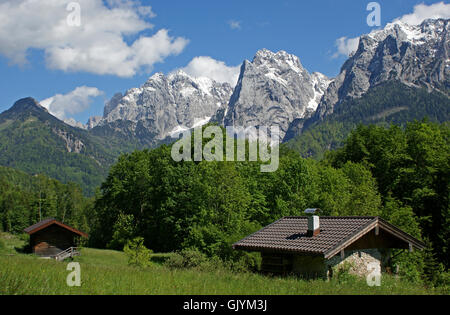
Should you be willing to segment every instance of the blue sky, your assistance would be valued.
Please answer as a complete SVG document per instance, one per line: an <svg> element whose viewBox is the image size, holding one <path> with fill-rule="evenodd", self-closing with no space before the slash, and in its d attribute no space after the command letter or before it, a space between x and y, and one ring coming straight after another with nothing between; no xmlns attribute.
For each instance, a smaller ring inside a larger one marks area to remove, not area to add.
<svg viewBox="0 0 450 315"><path fill-rule="evenodd" d="M265 48L275 51L282 50L297 55L307 70L321 72L331 77L337 75L346 57L342 55L336 58L336 40L343 37L354 38L374 30L367 25L366 19L369 12L365 10L370 1L354 0L320 0L310 1L288 0L275 1L259 0L225 0L221 1L203 0L160 0L156 1L141 1L141 7L151 6L151 13L137 16L142 25L135 25L126 18L124 23L132 23L133 32L123 32L123 41L130 46L141 36L153 37L159 30L166 30L169 37L160 41L170 46L158 57L161 62L156 62L152 59L143 61L136 57L133 64L135 72L131 74L113 73L96 68L96 62L80 65L73 63L69 65L56 54L54 47L71 44L71 39L55 39L54 35L39 41L39 36L58 22L57 18L42 31L33 34L32 29L55 16L46 14L49 8L42 6L42 18L39 6L32 8L37 23L21 27L21 19L16 20L17 25L4 25L0 22L0 111L6 110L19 98L30 96L40 101L58 94L64 95L82 86L96 88L99 93L92 93L85 99L84 110L74 111L70 116L84 123L90 116L102 114L104 102L118 92L142 85L152 73L159 72L167 73L175 69L185 67L195 57L208 56L231 67L240 65L245 58L251 60L257 50ZM432 5L443 1L380 0L382 26L395 19L414 12L414 7L419 4ZM117 6L126 10L138 10L138 6L130 6L131 0L111 0L107 3L96 0L105 12ZM102 23L101 14L85 9L81 0L81 27L89 27L88 23L95 21ZM76 33L67 33L75 38L73 45L95 45L89 35L78 38ZM108 34L116 27L128 28L112 18L103 20L109 24L101 34ZM26 2L30 0L0 0L0 11L11 16L24 12L1 10L1 6L10 3ZM21 49L27 51L26 62L19 59ZM111 65L120 64L111 57ZM61 0L65 8L70 1ZM143 26L143 23L153 24L151 28ZM155 49L154 43L144 49ZM130 55L135 56L135 52L128 48ZM61 17L69 14L63 10ZM84 18L91 13L95 16ZM2 47L13 47L8 50Z"/></svg>

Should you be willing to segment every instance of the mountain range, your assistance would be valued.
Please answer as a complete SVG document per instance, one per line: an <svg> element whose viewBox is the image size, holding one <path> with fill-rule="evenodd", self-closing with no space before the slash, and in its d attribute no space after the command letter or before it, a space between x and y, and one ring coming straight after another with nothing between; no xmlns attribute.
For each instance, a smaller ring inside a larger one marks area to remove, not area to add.
<svg viewBox="0 0 450 315"><path fill-rule="evenodd" d="M320 73L310 73L303 67L299 58L284 51L274 52L264 49L257 52L252 61L244 60L236 86L202 77L195 78L180 70L167 75L157 73L141 86L116 95L105 104L103 117L91 117L85 126L70 120L63 122L54 117L33 99L29 98L17 101L12 108L0 115L0 165L14 167L29 172L44 172L50 176L63 181L74 181L82 185L90 195L106 175L109 167L121 153L172 142L180 132L211 122L224 126L245 127L280 126L281 140L305 156L321 156L326 150L339 147L353 127L359 123L390 123L403 124L410 120L427 118L439 122L448 121L450 112L450 61L449 19L425 20L421 25L413 26L398 22L388 24L384 29L375 31L361 37L357 51L348 58L337 77L329 78Z"/></svg>

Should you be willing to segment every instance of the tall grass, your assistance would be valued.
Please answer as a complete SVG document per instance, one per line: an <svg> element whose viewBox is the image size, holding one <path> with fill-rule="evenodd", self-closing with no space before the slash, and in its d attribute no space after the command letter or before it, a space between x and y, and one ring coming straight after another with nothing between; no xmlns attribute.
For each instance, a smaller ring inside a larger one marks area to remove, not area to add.
<svg viewBox="0 0 450 315"><path fill-rule="evenodd" d="M305 281L292 278L268 277L251 273L234 273L224 270L219 270L211 272L203 272L195 270L172 270L160 265L155 264L144 269L130 267L126 265L126 257L120 253L97 251L90 250L85 252L79 260L81 268L82 287L69 288L66 283L66 278L70 272L66 270L67 263L39 259L35 257L23 255L9 256L0 256L0 294L119 294L146 294L159 295L163 294L174 295L178 294L189 295L274 295L285 294L289 295L308 294L437 294L445 292L429 289L388 277L384 277L381 287L368 287L364 280L350 280L346 282L333 281L329 282L320 280L310 281Z"/></svg>
<svg viewBox="0 0 450 315"><path fill-rule="evenodd" d="M369 287L363 279L357 279L349 277L328 282L322 280L306 281L293 278L269 277L253 273L235 273L222 268L209 271L201 271L193 269L171 269L157 263L152 263L149 267L143 268L131 267L127 265L127 258L122 252L84 248L81 256L74 259L80 263L82 283L81 287L68 287L65 281L70 272L66 270L68 263L40 259L34 256L16 253L12 256L0 250L0 294L6 295L37 294L73 294L82 295L101 294L126 295L130 294L171 295L285 295L376 294L448 294L445 290L428 288L412 283L404 282L389 276L383 276L381 287ZM14 240L6 240L6 248L10 242L20 244Z"/></svg>

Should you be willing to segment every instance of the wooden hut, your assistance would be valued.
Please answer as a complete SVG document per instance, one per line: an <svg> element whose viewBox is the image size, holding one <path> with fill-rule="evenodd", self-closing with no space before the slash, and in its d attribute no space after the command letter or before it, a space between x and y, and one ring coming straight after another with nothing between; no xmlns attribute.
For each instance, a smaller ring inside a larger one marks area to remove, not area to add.
<svg viewBox="0 0 450 315"><path fill-rule="evenodd" d="M332 276L333 272L346 264L351 267L349 271L354 274L365 276L370 273L369 264L377 264L380 271L386 270L390 261L391 249L421 250L425 248L425 244L391 224L378 217L313 217L285 217L248 237L234 244L233 248L237 250L260 252L262 256L262 272L273 273L296 274L306 278L328 278Z"/></svg>
<svg viewBox="0 0 450 315"><path fill-rule="evenodd" d="M76 240L80 237L89 237L86 233L80 231L63 223L59 222L53 218L49 218L33 225L23 230L30 235L30 247L35 254L42 257L55 257L59 254L71 248L76 247Z"/></svg>

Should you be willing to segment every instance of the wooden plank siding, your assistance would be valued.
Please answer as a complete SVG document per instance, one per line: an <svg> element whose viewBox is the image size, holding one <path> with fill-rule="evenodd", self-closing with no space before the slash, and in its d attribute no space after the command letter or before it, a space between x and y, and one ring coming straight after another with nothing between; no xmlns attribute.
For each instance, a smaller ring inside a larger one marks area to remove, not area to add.
<svg viewBox="0 0 450 315"><path fill-rule="evenodd" d="M61 227L57 225L52 225L48 227L35 233L30 236L30 243L33 253L39 256L43 256L48 257L53 256L71 247L76 247L76 235L72 232Z"/></svg>
<svg viewBox="0 0 450 315"><path fill-rule="evenodd" d="M292 272L293 262L293 256L285 254L267 253L262 253L262 257L261 270L263 273L276 274L287 274Z"/></svg>

